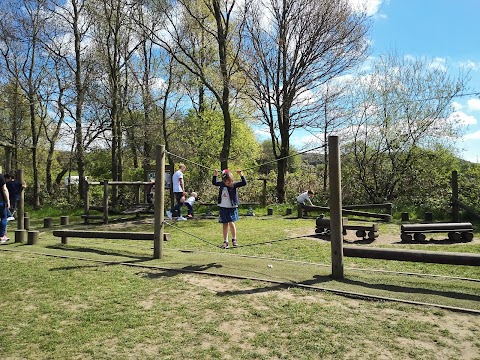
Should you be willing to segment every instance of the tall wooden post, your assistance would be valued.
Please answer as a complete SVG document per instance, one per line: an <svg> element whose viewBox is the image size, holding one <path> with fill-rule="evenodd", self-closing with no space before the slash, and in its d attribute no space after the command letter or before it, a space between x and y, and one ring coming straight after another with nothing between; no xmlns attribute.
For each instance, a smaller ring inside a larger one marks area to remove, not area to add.
<svg viewBox="0 0 480 360"><path fill-rule="evenodd" d="M165 145L156 145L156 157L155 182L154 217L155 215L154 224L154 259L158 259L162 258L163 254L164 225L164 210L165 180Z"/></svg>
<svg viewBox="0 0 480 360"><path fill-rule="evenodd" d="M20 190L20 198L17 211L17 223L19 231L24 229L24 192L23 185ZM16 178L22 185L24 181L24 174L23 170L19 169L17 171Z"/></svg>
<svg viewBox="0 0 480 360"><path fill-rule="evenodd" d="M330 205L331 256L332 260L332 277L335 279L344 279L343 258L343 236L342 213L341 177L341 168L339 142L338 136L329 136L328 140L329 160L329 179L330 195L329 199Z"/></svg>
<svg viewBox="0 0 480 360"><path fill-rule="evenodd" d="M108 180L104 180L103 183L103 192L104 190L103 199L103 222L104 224L108 224L108 219L109 215L108 206L109 201L108 200L109 197Z"/></svg>
<svg viewBox="0 0 480 360"><path fill-rule="evenodd" d="M457 202L459 194L458 185L458 175L457 171L452 171L452 181L451 179L452 185L452 222L459 222L459 207Z"/></svg>

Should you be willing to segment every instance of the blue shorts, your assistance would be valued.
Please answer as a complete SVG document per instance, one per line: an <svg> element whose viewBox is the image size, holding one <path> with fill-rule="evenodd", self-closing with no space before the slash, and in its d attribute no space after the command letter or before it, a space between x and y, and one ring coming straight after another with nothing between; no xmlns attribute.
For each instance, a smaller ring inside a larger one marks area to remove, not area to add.
<svg viewBox="0 0 480 360"><path fill-rule="evenodd" d="M228 223L237 221L239 218L238 213L238 209L236 208L227 208L219 207L219 223Z"/></svg>

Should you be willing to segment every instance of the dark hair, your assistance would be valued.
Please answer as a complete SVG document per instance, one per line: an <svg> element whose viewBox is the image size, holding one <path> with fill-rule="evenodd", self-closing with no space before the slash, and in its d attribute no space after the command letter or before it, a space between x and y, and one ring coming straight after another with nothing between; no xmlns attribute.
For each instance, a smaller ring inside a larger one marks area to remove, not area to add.
<svg viewBox="0 0 480 360"><path fill-rule="evenodd" d="M13 179L15 177L11 174L8 174L8 173L4 175L5 178L9 178Z"/></svg>
<svg viewBox="0 0 480 360"><path fill-rule="evenodd" d="M313 196L314 192L313 191L309 189L307 193L310 194L312 194Z"/></svg>

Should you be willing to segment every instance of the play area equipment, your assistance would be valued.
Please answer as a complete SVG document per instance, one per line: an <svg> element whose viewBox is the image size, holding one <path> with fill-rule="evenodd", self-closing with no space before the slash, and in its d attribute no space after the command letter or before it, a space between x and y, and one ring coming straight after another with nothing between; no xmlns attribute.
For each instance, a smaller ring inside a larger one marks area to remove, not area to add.
<svg viewBox="0 0 480 360"><path fill-rule="evenodd" d="M348 224L348 219L344 217L342 220L343 235L347 235L348 230L355 230L355 235L360 238L373 240L378 237L378 224L364 225L358 225ZM324 217L318 217L316 220L316 225L315 234L322 236L330 236L330 218Z"/></svg>
<svg viewBox="0 0 480 360"><path fill-rule="evenodd" d="M61 244L68 244L68 237L83 238L95 238L117 240L154 240L154 233L130 232L95 231L94 231L78 230L53 230L53 236L61 238ZM163 233L163 240L167 242L170 238L170 233Z"/></svg>
<svg viewBox="0 0 480 360"><path fill-rule="evenodd" d="M89 224L92 219L102 220L103 224L108 224L110 213L125 215L132 215L136 218L139 218L141 214L153 212L153 205L148 203L141 203L140 201L144 192L145 187L153 185L151 182L137 182L111 181L105 180L102 182L86 182L84 200L84 213L82 216L85 224ZM131 186L135 187L135 204L128 208L122 211L112 211L109 207L109 186ZM92 186L98 186L103 185L103 199L102 206L91 206L90 203L89 188ZM92 209L93 210L103 213L100 215L91 213Z"/></svg>
<svg viewBox="0 0 480 360"><path fill-rule="evenodd" d="M351 205L342 207L343 214L369 218L379 219L383 221L387 222L391 221L392 215L385 213L375 213L363 211L354 210L353 207L361 207L363 208L369 206L371 208L375 206L385 208L390 208L391 212L391 204L369 204L365 205ZM298 218L302 218L303 216L307 216L309 212L330 212L330 207L316 206L306 205L302 204L298 204L297 208L298 212Z"/></svg>
<svg viewBox="0 0 480 360"><path fill-rule="evenodd" d="M405 224L401 226L401 240L404 242L408 242L414 240L420 242L425 241L426 237L425 233L447 233L450 240L455 241L464 241L469 242L473 240L473 227L471 223L467 222L461 223L431 223L423 224L419 223L415 224Z"/></svg>

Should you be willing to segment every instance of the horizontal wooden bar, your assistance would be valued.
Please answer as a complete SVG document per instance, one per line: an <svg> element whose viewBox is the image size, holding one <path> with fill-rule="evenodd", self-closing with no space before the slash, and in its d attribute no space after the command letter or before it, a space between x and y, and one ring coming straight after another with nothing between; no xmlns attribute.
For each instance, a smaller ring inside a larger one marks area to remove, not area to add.
<svg viewBox="0 0 480 360"><path fill-rule="evenodd" d="M53 235L57 237L66 237L89 238L113 239L126 240L124 239L135 240L154 240L154 233L128 232L97 231L77 230L54 230Z"/></svg>
<svg viewBox="0 0 480 360"><path fill-rule="evenodd" d="M363 247L343 246L343 252L344 256L349 257L367 258L402 261L416 262L433 263L459 265L480 266L480 254L464 253L443 252L425 251L405 249L376 248L372 247Z"/></svg>
<svg viewBox="0 0 480 360"><path fill-rule="evenodd" d="M428 223L424 224L420 223L412 224L405 224L401 225L401 232L432 232L436 231L440 232L449 231L453 231L455 230L460 231L460 229L463 231L473 231L473 227L471 223L467 222L462 223Z"/></svg>

